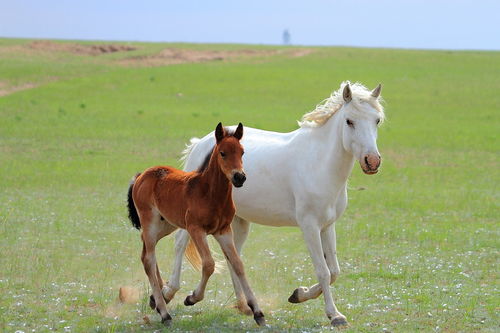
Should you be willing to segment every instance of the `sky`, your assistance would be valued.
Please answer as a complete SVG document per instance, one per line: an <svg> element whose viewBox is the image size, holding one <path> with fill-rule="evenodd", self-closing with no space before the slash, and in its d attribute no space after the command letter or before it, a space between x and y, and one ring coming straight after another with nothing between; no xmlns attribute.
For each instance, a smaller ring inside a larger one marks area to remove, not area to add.
<svg viewBox="0 0 500 333"><path fill-rule="evenodd" d="M288 29L293 45L315 45L433 49L465 49L500 50L500 0L352 0L305 0L301 1L263 0L244 1L214 0L210 1L126 0L96 0L74 1L52 0L0 0L0 37L58 39L216 43L281 44L284 30Z"/></svg>

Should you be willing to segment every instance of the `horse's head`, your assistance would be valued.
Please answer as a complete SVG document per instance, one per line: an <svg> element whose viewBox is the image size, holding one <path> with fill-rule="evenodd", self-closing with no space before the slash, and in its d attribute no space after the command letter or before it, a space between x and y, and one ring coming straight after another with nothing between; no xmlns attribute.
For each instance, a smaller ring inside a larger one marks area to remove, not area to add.
<svg viewBox="0 0 500 333"><path fill-rule="evenodd" d="M243 167L242 158L244 151L240 141L243 135L243 126L240 122L234 133L229 133L220 122L217 126L215 131L216 145L214 149L214 153L217 157L219 165L222 171L235 187L241 187L246 180L246 176Z"/></svg>
<svg viewBox="0 0 500 333"><path fill-rule="evenodd" d="M345 150L351 153L359 162L364 173L371 175L377 173L381 162L381 158L377 146L377 135L378 125L383 119L383 112L376 106L380 106L378 99L380 96L381 88L380 84L370 93L365 96L353 96L349 83L347 83L343 89L344 109L342 113L343 117L343 145Z"/></svg>

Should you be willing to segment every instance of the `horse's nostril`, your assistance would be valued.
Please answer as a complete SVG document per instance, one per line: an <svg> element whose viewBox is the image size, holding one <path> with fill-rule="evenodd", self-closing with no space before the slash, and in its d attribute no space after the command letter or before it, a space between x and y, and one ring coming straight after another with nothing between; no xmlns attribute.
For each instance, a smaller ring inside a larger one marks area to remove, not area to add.
<svg viewBox="0 0 500 333"><path fill-rule="evenodd" d="M368 160L368 156L365 156L364 160L366 164L366 165L370 167L369 161Z"/></svg>

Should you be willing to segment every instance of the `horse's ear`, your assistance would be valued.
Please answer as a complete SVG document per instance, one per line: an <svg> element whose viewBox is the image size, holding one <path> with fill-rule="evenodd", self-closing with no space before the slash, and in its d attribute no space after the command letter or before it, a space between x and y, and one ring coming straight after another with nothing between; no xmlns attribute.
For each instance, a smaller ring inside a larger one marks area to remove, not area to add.
<svg viewBox="0 0 500 333"><path fill-rule="evenodd" d="M349 83L347 83L344 88L343 93L343 98L346 103L350 102L352 99L352 94Z"/></svg>
<svg viewBox="0 0 500 333"><path fill-rule="evenodd" d="M243 135L243 126L241 122L240 122L233 135L233 136L239 140L241 140L241 139Z"/></svg>
<svg viewBox="0 0 500 333"><path fill-rule="evenodd" d="M216 142L218 143L223 139L225 135L225 131L223 127L221 122L220 121L215 130L215 134Z"/></svg>
<svg viewBox="0 0 500 333"><path fill-rule="evenodd" d="M375 89L371 92L371 96L375 98L378 98L380 95L382 87L383 86L379 83Z"/></svg>

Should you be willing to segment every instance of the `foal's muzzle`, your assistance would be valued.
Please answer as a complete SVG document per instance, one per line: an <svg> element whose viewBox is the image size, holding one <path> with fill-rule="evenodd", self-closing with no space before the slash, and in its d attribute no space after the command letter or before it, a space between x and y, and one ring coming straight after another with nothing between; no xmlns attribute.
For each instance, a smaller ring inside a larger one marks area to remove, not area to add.
<svg viewBox="0 0 500 333"><path fill-rule="evenodd" d="M235 172L232 178L232 182L234 186L238 188L241 187L246 180L246 176L244 172Z"/></svg>

